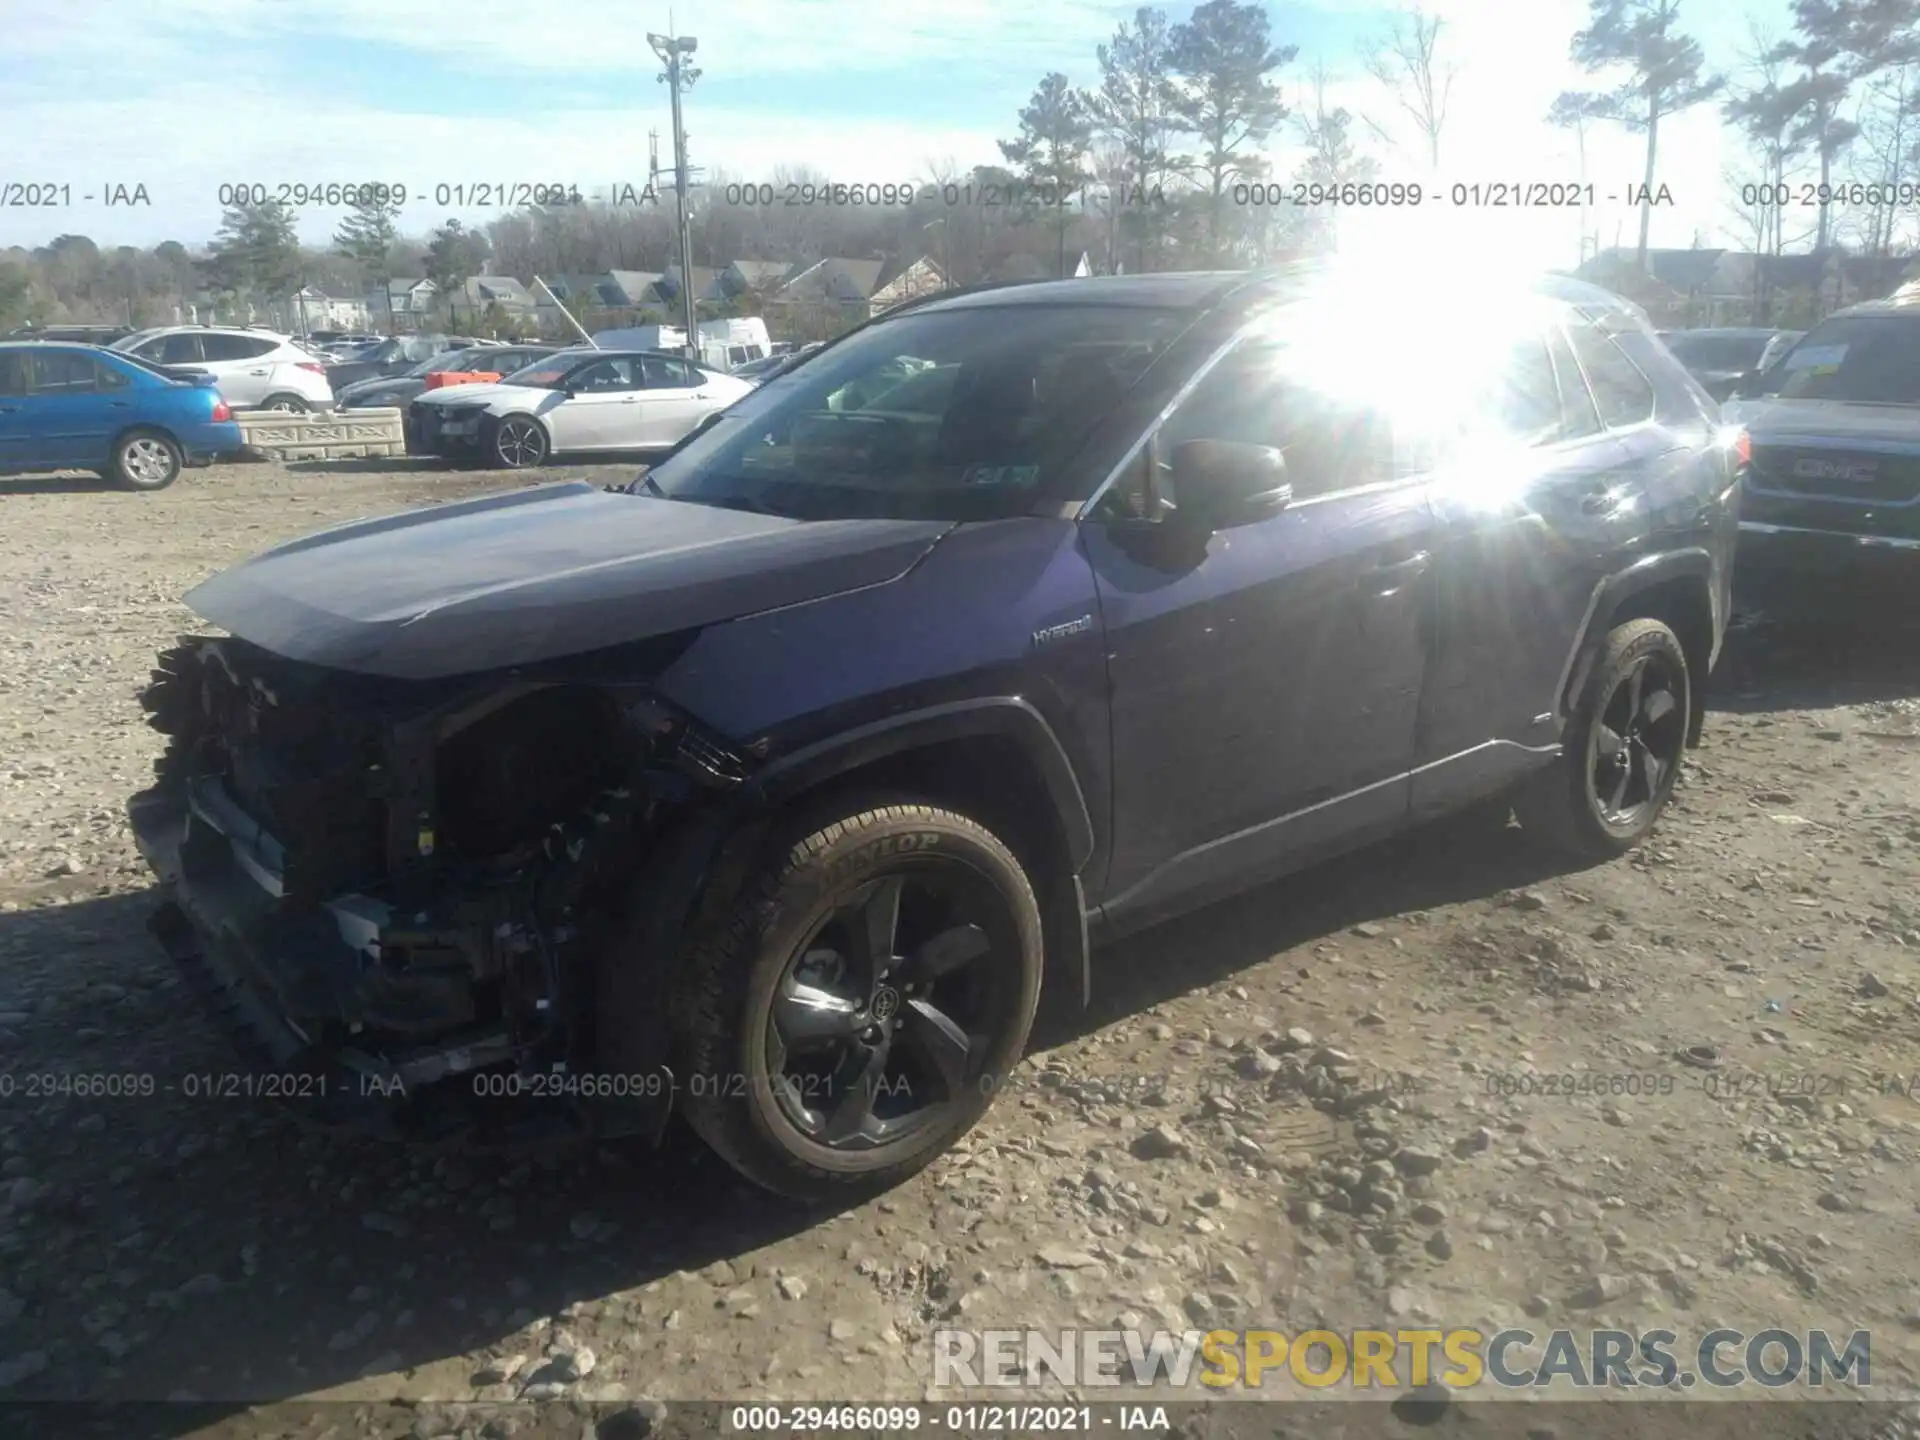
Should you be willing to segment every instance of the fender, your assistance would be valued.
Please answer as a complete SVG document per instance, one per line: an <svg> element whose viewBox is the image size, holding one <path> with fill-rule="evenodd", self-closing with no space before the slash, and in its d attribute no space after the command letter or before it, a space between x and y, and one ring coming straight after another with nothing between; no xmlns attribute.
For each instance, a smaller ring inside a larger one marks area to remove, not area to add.
<svg viewBox="0 0 1920 1440"><path fill-rule="evenodd" d="M1613 627L1613 618L1627 600L1651 588L1678 579L1698 578L1705 588L1710 607L1717 606L1713 555L1703 547L1688 547L1643 557L1622 570L1603 579L1593 590L1576 642L1566 661L1555 699L1556 717L1563 720L1570 714L1574 698L1584 688L1605 636ZM1724 617L1714 615L1714 632L1716 643Z"/></svg>
<svg viewBox="0 0 1920 1440"><path fill-rule="evenodd" d="M742 801L770 805L875 761L938 743L991 736L1009 739L1036 765L1066 840L1069 873L1064 883L1042 897L1048 973L1061 984L1046 983L1043 993L1074 994L1083 1009L1091 1001L1091 951L1082 874L1096 850L1094 829L1082 787L1056 734L1033 704L1015 695L966 700L928 707L858 727L769 763L743 787Z"/></svg>
<svg viewBox="0 0 1920 1440"><path fill-rule="evenodd" d="M768 763L749 780L743 797L773 804L874 761L944 742L993 736L1011 739L1036 766L1047 789L1049 801L1066 837L1071 872L1078 875L1085 869L1095 850L1094 828L1084 794L1065 751L1051 726L1031 703L1017 696L997 696L951 702L901 714L852 729Z"/></svg>

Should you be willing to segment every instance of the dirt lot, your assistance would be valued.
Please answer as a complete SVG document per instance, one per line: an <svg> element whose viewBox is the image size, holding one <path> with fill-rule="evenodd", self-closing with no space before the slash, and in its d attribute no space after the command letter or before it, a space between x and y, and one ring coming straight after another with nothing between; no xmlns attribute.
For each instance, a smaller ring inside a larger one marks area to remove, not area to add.
<svg viewBox="0 0 1920 1440"><path fill-rule="evenodd" d="M133 698L155 650L195 623L176 598L196 579L272 542L340 519L473 493L488 476L342 462L218 467L148 497L63 481L0 482L0 1038L0 1395L205 1400L169 1433L314 1434L243 1407L299 1395L366 1400L348 1433L472 1434L475 1402L511 1398L533 1372L588 1400L929 1398L935 1325L1360 1326L1598 1325L1872 1330L1874 1390L1911 1395L1920 1363L1920 893L1920 647L1913 629L1739 625L1717 679L1707 738L1655 843L1620 864L1560 874L1518 832L1464 821L1323 867L1102 954L1095 1013L1041 1039L1014 1090L962 1148L886 1199L833 1216L798 1215L743 1187L681 1135L660 1152L609 1146L503 1160L315 1138L260 1102L187 1098L187 1077L230 1070L230 1059L142 928L153 897L121 816L159 749ZM92 1098L46 1076L153 1076L151 1097ZM626 479L626 466L547 473Z"/></svg>

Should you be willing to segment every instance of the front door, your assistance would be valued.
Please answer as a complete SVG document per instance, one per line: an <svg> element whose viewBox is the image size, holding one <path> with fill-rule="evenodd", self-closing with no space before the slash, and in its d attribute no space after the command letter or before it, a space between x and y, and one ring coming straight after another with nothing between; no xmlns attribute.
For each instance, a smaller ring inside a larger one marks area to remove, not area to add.
<svg viewBox="0 0 1920 1440"><path fill-rule="evenodd" d="M1404 821L1432 603L1428 566L1432 521L1424 481L1398 475L1385 421L1362 406L1327 399L1284 377L1279 347L1249 339L1224 358L1170 417L1139 462L1101 499L1082 531L1096 576L1108 642L1114 742L1113 857L1103 894L1110 918L1145 919L1339 846L1391 831ZM1270 444L1284 453L1294 500L1283 510L1192 544L1165 510L1172 448L1195 438Z"/></svg>
<svg viewBox="0 0 1920 1440"><path fill-rule="evenodd" d="M35 462L48 468L97 468L107 463L112 435L132 416L125 392L129 388L124 376L98 365L86 350L44 349L30 352L31 378L24 408L41 458ZM120 394L115 396L103 382L110 380Z"/></svg>
<svg viewBox="0 0 1920 1440"><path fill-rule="evenodd" d="M27 402L29 370L24 349L0 349L0 474L30 469L37 461L37 440L29 424Z"/></svg>

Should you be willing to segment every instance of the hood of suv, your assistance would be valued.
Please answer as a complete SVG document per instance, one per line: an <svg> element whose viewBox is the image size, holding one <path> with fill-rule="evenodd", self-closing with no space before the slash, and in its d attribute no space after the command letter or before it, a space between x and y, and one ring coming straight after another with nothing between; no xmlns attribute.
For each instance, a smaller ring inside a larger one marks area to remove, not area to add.
<svg viewBox="0 0 1920 1440"><path fill-rule="evenodd" d="M429 679L510 667L635 642L886 582L904 574L951 526L948 522L869 520L809 522L607 491L583 482L544 486L352 523L279 546L199 585L185 599L197 613L241 638L292 659L340 669L407 679Z"/></svg>
<svg viewBox="0 0 1920 1440"><path fill-rule="evenodd" d="M1831 400L1758 397L1729 402L1723 409L1723 420L1746 427L1754 443L1830 443L1838 445L1861 443L1896 449L1911 446L1920 453L1920 406L1868 404Z"/></svg>

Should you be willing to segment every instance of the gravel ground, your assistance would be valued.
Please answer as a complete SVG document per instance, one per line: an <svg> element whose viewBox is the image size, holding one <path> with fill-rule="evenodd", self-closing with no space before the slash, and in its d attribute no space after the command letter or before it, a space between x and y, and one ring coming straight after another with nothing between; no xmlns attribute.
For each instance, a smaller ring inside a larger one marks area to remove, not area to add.
<svg viewBox="0 0 1920 1440"><path fill-rule="evenodd" d="M1920 644L1883 623L1805 629L1748 616L1731 636L1703 746L1655 842L1622 862L1560 873L1516 830L1465 819L1332 864L1130 941L1100 956L1095 1012L1040 1038L1017 1084L961 1148L888 1197L835 1215L799 1214L752 1192L678 1132L661 1151L606 1146L505 1157L411 1151L306 1134L263 1102L186 1098L186 1077L230 1070L229 1057L142 928L154 898L121 816L159 749L134 700L154 651L197 623L176 599L198 578L284 537L360 515L477 493L495 478L388 461L218 466L157 495L119 494L82 479L0 482L8 545L0 575L0 1394L185 1401L166 1434L321 1434L251 1405L297 1397L360 1402L348 1433L475 1434L477 1404L549 1393L639 1407L634 1434L694 1397L931 1399L930 1329L939 1325L1352 1326L1652 1326L1872 1330L1875 1391L1911 1393L1920 1356L1920 1107ZM153 1076L151 1097L87 1096L86 1076ZM630 465L547 471L544 478L627 479Z"/></svg>

